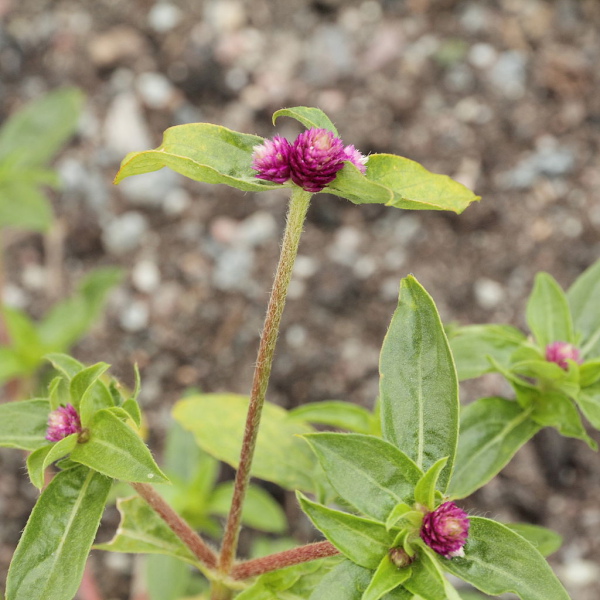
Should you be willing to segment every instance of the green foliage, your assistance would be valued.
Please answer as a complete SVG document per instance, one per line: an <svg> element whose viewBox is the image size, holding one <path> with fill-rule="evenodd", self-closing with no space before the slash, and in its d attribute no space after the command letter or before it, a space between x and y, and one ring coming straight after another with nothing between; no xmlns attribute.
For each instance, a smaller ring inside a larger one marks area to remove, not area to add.
<svg viewBox="0 0 600 600"><path fill-rule="evenodd" d="M289 417L309 423L326 425L356 433L369 434L376 434L380 429L378 417L363 407L348 402L331 400L305 404L289 411Z"/></svg>
<svg viewBox="0 0 600 600"><path fill-rule="evenodd" d="M56 187L58 183L56 174L45 166L75 131L84 98L80 91L74 88L65 88L54 91L31 103L13 115L5 122L0 130L0 227L14 227L27 230L42 231L47 230L52 221L52 208L40 188L44 186Z"/></svg>
<svg viewBox="0 0 600 600"><path fill-rule="evenodd" d="M14 555L7 577L6 600L30 600L35 597L47 600L71 600L78 589L87 557L100 521L111 484L111 479L84 467L76 467L59 473L42 494L32 512Z"/></svg>
<svg viewBox="0 0 600 600"><path fill-rule="evenodd" d="M45 438L46 433L48 416L50 412L50 404L47 398L34 399L18 401L0 404L0 446L32 451L48 444Z"/></svg>

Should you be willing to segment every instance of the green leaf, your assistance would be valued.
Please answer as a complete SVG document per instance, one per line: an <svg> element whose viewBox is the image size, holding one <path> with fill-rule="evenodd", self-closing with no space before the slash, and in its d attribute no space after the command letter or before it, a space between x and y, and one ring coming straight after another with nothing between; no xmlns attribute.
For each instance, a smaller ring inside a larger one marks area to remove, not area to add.
<svg viewBox="0 0 600 600"><path fill-rule="evenodd" d="M314 488L313 476L316 468L316 458L305 442L296 436L312 432L312 428L303 423L290 419L286 411L280 407L267 402L264 406L252 469L252 473L256 477L274 482L289 490L299 489L310 491ZM231 394L206 394L191 396L179 401L173 409L173 416L185 429L192 432L199 446L214 457L237 468L248 407L248 397Z"/></svg>
<svg viewBox="0 0 600 600"><path fill-rule="evenodd" d="M563 394L556 392L549 392L537 391L532 415L532 419L537 423L543 426L551 426L556 428L562 435L579 439L585 441L593 450L597 449L597 444L586 432L578 412L573 403L568 397Z"/></svg>
<svg viewBox="0 0 600 600"><path fill-rule="evenodd" d="M51 363L55 369L63 374L69 381L74 377L82 370L84 369L84 365L75 359L67 355L59 353L50 353L45 356L46 359L51 362Z"/></svg>
<svg viewBox="0 0 600 600"><path fill-rule="evenodd" d="M284 533L287 528L287 520L284 512L281 507L269 493L257 486L249 486L242 511L242 522L251 527L258 530L273 533ZM224 517L228 515L233 495L233 482L228 482L218 486L211 495L208 505L208 512Z"/></svg>
<svg viewBox="0 0 600 600"><path fill-rule="evenodd" d="M140 482L165 483L169 481L156 464L149 450L139 436L108 409L102 409L95 413L89 425L89 438L86 443L78 444L70 456L71 460L85 465L99 472L114 478L130 482Z"/></svg>
<svg viewBox="0 0 600 600"><path fill-rule="evenodd" d="M380 184L369 179L352 163L346 162L343 168L337 174L335 180L328 185L324 191L349 200L356 204L381 204L390 205L394 200L394 192L388 187Z"/></svg>
<svg viewBox="0 0 600 600"><path fill-rule="evenodd" d="M42 347L33 321L22 311L7 307L1 307L1 312L16 358L19 364L19 370L18 374L31 374L40 364L44 351Z"/></svg>
<svg viewBox="0 0 600 600"><path fill-rule="evenodd" d="M345 181L348 176L356 179L357 169L347 168L352 165L346 165L333 182L327 186L326 191L345 197L357 204L376 202L403 209L422 210L449 210L460 214L471 202L481 199L464 186L445 175L434 174L418 163L406 158L389 154L371 154L368 159L363 189L359 189L362 194L352 193ZM392 197L386 202L382 190L388 190ZM371 186L373 191L369 193L367 183Z"/></svg>
<svg viewBox="0 0 600 600"><path fill-rule="evenodd" d="M33 485L41 490L44 485L44 474L47 467L70 453L77 443L78 434L74 433L55 443L47 445L37 449L28 456L27 463L28 474Z"/></svg>
<svg viewBox="0 0 600 600"><path fill-rule="evenodd" d="M315 452L332 486L340 496L361 512L379 521L384 521L392 509L400 502L413 502L413 488L423 474L412 460L395 447L380 438L359 434L317 433L303 436Z"/></svg>
<svg viewBox="0 0 600 600"><path fill-rule="evenodd" d="M109 478L83 467L76 467L57 474L41 495L30 516L12 560L7 579L6 600L31 600L35 598L47 600L71 600L75 595L82 577L86 560L100 521L111 484Z"/></svg>
<svg viewBox="0 0 600 600"><path fill-rule="evenodd" d="M448 490L449 495L454 498L465 498L488 482L503 469L519 449L542 428L531 419L531 409L523 410L518 403L495 397L480 399L462 408L458 449L453 477Z"/></svg>
<svg viewBox="0 0 600 600"><path fill-rule="evenodd" d="M278 118L284 116L292 118L303 124L307 129L316 128L325 129L332 132L336 137L340 137L334 125L324 112L317 108L300 106L296 107L281 109L273 113L272 121L274 126Z"/></svg>
<svg viewBox="0 0 600 600"><path fill-rule="evenodd" d="M214 184L225 184L244 191L262 191L281 188L282 184L273 183L256 178L256 172L251 167L253 148L263 143L264 139L258 136L239 133L223 127L207 123L193 123L169 128L165 131L162 145L154 150L130 153L123 160L119 171L115 179L115 183L121 182L124 178L154 171L167 167L193 180Z"/></svg>
<svg viewBox="0 0 600 600"><path fill-rule="evenodd" d="M383 558L363 595L361 600L378 600L399 586L411 576L411 567L400 569L392 563L388 554Z"/></svg>
<svg viewBox="0 0 600 600"><path fill-rule="evenodd" d="M579 366L579 379L580 387L583 388L594 385L600 381L600 360L591 360Z"/></svg>
<svg viewBox="0 0 600 600"><path fill-rule="evenodd" d="M29 371L29 365L23 360L16 349L7 347L0 347L0 384Z"/></svg>
<svg viewBox="0 0 600 600"><path fill-rule="evenodd" d="M0 405L0 446L33 451L49 443L45 438L50 410L50 405L48 399L32 399L4 403Z"/></svg>
<svg viewBox="0 0 600 600"><path fill-rule="evenodd" d="M144 565L145 581L149 596L148 600L179 600L184 597L191 580L191 570L185 563L180 560L166 555L155 554L144 557Z"/></svg>
<svg viewBox="0 0 600 600"><path fill-rule="evenodd" d="M529 524L515 523L503 524L508 528L524 538L535 547L542 556L548 556L554 553L561 547L563 540L562 536L553 531L543 527Z"/></svg>
<svg viewBox="0 0 600 600"><path fill-rule="evenodd" d="M505 526L485 518L471 517L468 541L464 548L465 558L458 557L443 561L444 569L469 583L486 594L495 595L513 593L523 600L569 600L569 596L540 553L525 539Z"/></svg>
<svg viewBox="0 0 600 600"><path fill-rule="evenodd" d="M576 397L576 402L579 408L586 418L596 429L600 429L600 385L597 384L586 388Z"/></svg>
<svg viewBox="0 0 600 600"><path fill-rule="evenodd" d="M65 351L85 334L99 317L103 309L107 297L110 290L119 283L123 276L122 270L112 267L94 269L84 277L79 284L77 290L71 297L56 304L52 308L38 326L38 333L42 342L48 350L59 352Z"/></svg>
<svg viewBox="0 0 600 600"><path fill-rule="evenodd" d="M361 600L363 593L368 586L372 576L372 572L355 564L349 560L345 560L328 573L310 596L310 600Z"/></svg>
<svg viewBox="0 0 600 600"><path fill-rule="evenodd" d="M372 569L376 569L383 557L392 546L395 536L395 532L388 532L382 523L335 510L313 502L309 500L299 492L297 492L298 500L303 510L308 516L312 522L341 553L360 566Z"/></svg>
<svg viewBox="0 0 600 600"><path fill-rule="evenodd" d="M56 376L51 382L48 387L48 397L50 404L50 410L53 411L57 409L61 406L65 406L71 402L69 384L67 380L62 376Z"/></svg>
<svg viewBox="0 0 600 600"><path fill-rule="evenodd" d="M435 504L436 488L439 475L447 462L447 458L445 457L433 464L417 483L414 492L415 502L424 506L430 511L435 510Z"/></svg>
<svg viewBox="0 0 600 600"><path fill-rule="evenodd" d="M121 516L121 520L115 536L110 542L95 545L94 548L107 551L129 553L160 554L171 556L198 567L198 561L188 548L143 499L137 496L117 500L117 507Z"/></svg>
<svg viewBox="0 0 600 600"><path fill-rule="evenodd" d="M8 227L31 231L47 231L52 223L53 219L53 211L49 201L42 192L25 178L26 173L19 173L24 178L5 181L0 180L0 228Z"/></svg>
<svg viewBox="0 0 600 600"><path fill-rule="evenodd" d="M600 260L589 267L574 283L567 292L567 298L572 312L575 329L583 334L582 339L582 352L584 356L600 357L600 309L597 301L600 296Z"/></svg>
<svg viewBox="0 0 600 600"><path fill-rule="evenodd" d="M83 397L91 386L96 382L101 375L107 371L111 366L106 363L101 362L83 369L73 377L70 383L70 393L73 406L79 411L81 402Z"/></svg>
<svg viewBox="0 0 600 600"><path fill-rule="evenodd" d="M423 600L461 600L457 592L451 584L445 578L440 569L439 560L447 560L437 557L433 558L427 549L422 548L417 559L411 566L412 573L410 578L401 585Z"/></svg>
<svg viewBox="0 0 600 600"><path fill-rule="evenodd" d="M448 457L448 463L440 475L439 484L441 492L447 487L453 467L458 435L459 402L456 372L445 334L433 300L413 276L409 276L401 281L399 302L383 344L380 360L380 393L383 436L414 460L418 467L424 470L428 469L442 457Z"/></svg>
<svg viewBox="0 0 600 600"><path fill-rule="evenodd" d="M350 431L356 433L362 433L367 434L371 433L372 423L373 418L372 413L365 408L348 402L332 400L305 404L299 407L289 411L289 417L301 421L326 425Z"/></svg>
<svg viewBox="0 0 600 600"><path fill-rule="evenodd" d="M493 370L487 356L491 356L499 363L508 368L511 356L526 339L525 335L515 328L505 325L474 325L460 328L450 334L449 339L450 346L456 365L459 381L478 377Z"/></svg>
<svg viewBox="0 0 600 600"><path fill-rule="evenodd" d="M562 289L553 277L546 273L542 272L537 274L534 287L527 304L526 315L527 323L541 349L545 349L548 344L557 341L573 343L574 339L572 318L566 296Z"/></svg>
<svg viewBox="0 0 600 600"><path fill-rule="evenodd" d="M75 131L84 99L82 92L75 88L63 88L54 91L29 104L12 116L5 122L0 130L0 161L8 160L13 168L23 165L42 165L52 158L61 147Z"/></svg>

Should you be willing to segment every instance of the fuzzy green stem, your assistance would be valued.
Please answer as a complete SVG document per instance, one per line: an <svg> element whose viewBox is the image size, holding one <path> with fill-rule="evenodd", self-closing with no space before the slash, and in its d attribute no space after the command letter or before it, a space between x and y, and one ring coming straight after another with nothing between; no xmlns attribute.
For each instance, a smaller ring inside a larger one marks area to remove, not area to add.
<svg viewBox="0 0 600 600"><path fill-rule="evenodd" d="M288 289L306 214L310 203L311 194L295 186L292 191L279 261L267 310L256 363L250 400L238 469L236 475L232 502L224 534L219 563L219 572L223 575L229 575L234 561L240 529L242 508L250 477L250 473L264 401L271 371L273 356Z"/></svg>

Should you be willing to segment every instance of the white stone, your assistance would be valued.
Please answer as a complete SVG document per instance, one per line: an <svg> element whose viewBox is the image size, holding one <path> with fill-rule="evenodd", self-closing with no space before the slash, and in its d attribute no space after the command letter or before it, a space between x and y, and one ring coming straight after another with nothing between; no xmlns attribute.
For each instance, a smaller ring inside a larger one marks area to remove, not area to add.
<svg viewBox="0 0 600 600"><path fill-rule="evenodd" d="M160 286L161 278L160 271L156 263L150 260L145 259L137 262L132 271L132 281L135 288L142 293L152 293Z"/></svg>
<svg viewBox="0 0 600 600"><path fill-rule="evenodd" d="M175 92L174 88L169 80L165 76L160 73L154 72L146 72L139 75L136 80L136 88L144 103L149 107L155 109L164 109L169 103L173 97Z"/></svg>
<svg viewBox="0 0 600 600"><path fill-rule="evenodd" d="M180 8L168 2L159 2L153 6L148 13L148 22L151 28L158 33L164 33L174 28L181 22L182 16L182 12Z"/></svg>
<svg viewBox="0 0 600 600"><path fill-rule="evenodd" d="M240 224L238 229L239 243L254 247L262 245L275 237L277 232L277 222L270 212L264 211L259 211L247 218Z"/></svg>
<svg viewBox="0 0 600 600"><path fill-rule="evenodd" d="M148 326L149 318L149 307L144 301L136 300L124 309L120 316L120 323L123 329L132 333L141 331Z"/></svg>
<svg viewBox="0 0 600 600"><path fill-rule="evenodd" d="M109 107L104 124L103 134L108 149L121 158L129 152L147 150L151 147L151 138L137 98L131 92L123 92L116 96Z"/></svg>
<svg viewBox="0 0 600 600"><path fill-rule="evenodd" d="M496 307L505 299L505 292L501 284L491 279L485 278L479 278L474 285L474 291L476 300L481 307L488 310Z"/></svg>
<svg viewBox="0 0 600 600"><path fill-rule="evenodd" d="M119 255L132 251L139 245L144 234L148 229L148 224L146 218L138 212L127 212L110 221L103 231L102 238L103 243L108 252Z"/></svg>

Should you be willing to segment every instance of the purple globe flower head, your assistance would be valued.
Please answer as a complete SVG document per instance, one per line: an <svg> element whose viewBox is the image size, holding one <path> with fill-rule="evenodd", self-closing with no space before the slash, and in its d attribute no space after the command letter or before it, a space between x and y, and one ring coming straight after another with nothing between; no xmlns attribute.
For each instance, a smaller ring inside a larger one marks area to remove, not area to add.
<svg viewBox="0 0 600 600"><path fill-rule="evenodd" d="M577 363L581 364L582 362L579 349L573 345L566 342L558 341L549 344L546 348L545 356L547 361L557 363L563 370L568 370L568 359L575 361Z"/></svg>
<svg viewBox="0 0 600 600"><path fill-rule="evenodd" d="M325 129L311 128L299 135L293 144L290 156L291 178L294 183L310 193L317 193L334 180L337 174L343 167L344 160L351 160L346 154L342 141L331 132Z"/></svg>
<svg viewBox="0 0 600 600"><path fill-rule="evenodd" d="M345 160L349 161L360 170L363 175L365 174L367 169L366 164L368 160L368 156L364 155L353 146L355 145L349 145L344 148Z"/></svg>
<svg viewBox="0 0 600 600"><path fill-rule="evenodd" d="M65 406L61 406L57 409L51 412L48 419L48 426L45 438L51 442L56 442L61 440L71 434L76 433L81 433L82 431L80 418L76 410L73 405L69 404Z"/></svg>
<svg viewBox="0 0 600 600"><path fill-rule="evenodd" d="M290 179L290 165L289 158L292 147L288 140L280 136L276 136L271 140L265 140L263 144L254 147L254 152L252 156L252 168L259 173L255 177L278 183L284 183Z"/></svg>
<svg viewBox="0 0 600 600"><path fill-rule="evenodd" d="M446 558L459 557L464 556L463 546L466 542L470 525L468 515L453 502L446 502L431 512L425 514L419 535L425 543L436 552Z"/></svg>

